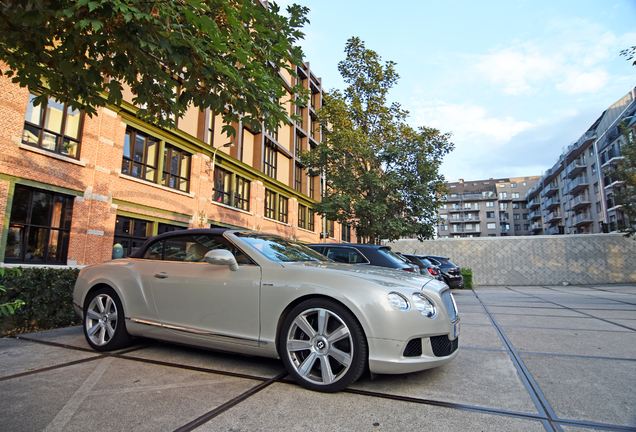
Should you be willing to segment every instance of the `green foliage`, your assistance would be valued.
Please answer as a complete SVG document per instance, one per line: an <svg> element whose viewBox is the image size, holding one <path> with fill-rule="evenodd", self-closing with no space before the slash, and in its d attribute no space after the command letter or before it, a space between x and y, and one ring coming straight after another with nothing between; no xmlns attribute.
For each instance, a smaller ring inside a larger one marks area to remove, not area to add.
<svg viewBox="0 0 636 432"><path fill-rule="evenodd" d="M16 272L4 274L0 279L0 284L8 288L0 297L0 302L5 303L15 302L18 297L23 301L23 306L15 310L13 315L2 317L2 335L14 332L67 326L76 323L79 319L73 309L72 298L73 288L80 270L72 269L50 268L22 268Z"/></svg>
<svg viewBox="0 0 636 432"><path fill-rule="evenodd" d="M377 53L366 48L359 38L351 38L346 45L346 59L339 63L339 71L348 86L344 93L334 91L324 94L324 105L318 114L322 126L327 133L327 139L311 151L302 154L302 162L315 174L324 173L327 180L326 196L315 207L316 212L325 214L328 219L347 224L354 228L358 237L395 240L403 236L416 234L421 238L432 238L438 208L441 203L437 197L445 191L444 178L438 172L442 157L454 147L449 141L450 134L441 134L438 130L425 127L414 129L405 122L409 112L396 103L388 104L386 95L399 78L393 62L382 63Z"/></svg>
<svg viewBox="0 0 636 432"><path fill-rule="evenodd" d="M623 158L618 160L616 167L609 167L604 170L605 174L610 176L615 180L624 182L622 187L614 193L616 204L622 205L621 210L626 218L626 223L618 227L623 232L629 237L636 235L636 132L633 128L627 131L625 124L621 125L622 132L620 152Z"/></svg>
<svg viewBox="0 0 636 432"><path fill-rule="evenodd" d="M463 284L462 288L467 289L473 289L473 274L471 269L466 268L462 268L461 270L461 274L463 277Z"/></svg>
<svg viewBox="0 0 636 432"><path fill-rule="evenodd" d="M16 298L9 302L4 303L0 303L0 317L6 317L15 313L15 310L21 307L25 304L22 300ZM21 275L21 271L19 269L9 268L4 268L0 267L0 278L3 278L6 274L13 275ZM0 293L5 293L7 292L6 288L2 285L0 285ZM3 294L0 294L1 298Z"/></svg>
<svg viewBox="0 0 636 432"><path fill-rule="evenodd" d="M262 119L271 130L288 121L281 97L285 95L284 82L278 73L282 68L295 75L294 66L302 63L302 50L294 45L305 35L299 30L307 21L308 8L295 5L287 7L287 16L280 15L275 2L266 7L252 0L186 0L178 1L114 0L16 0L2 3L0 15L0 59L11 68L5 73L21 86L40 94L35 103L44 102L50 96L92 115L100 105L121 105L123 85L128 84L135 96L134 103L144 107L136 114L144 120L166 127L175 127L171 114L182 118L190 104L223 115L225 132L236 133L229 123L241 120L258 130ZM295 103L306 103L306 95L299 85L290 89L301 96Z"/></svg>

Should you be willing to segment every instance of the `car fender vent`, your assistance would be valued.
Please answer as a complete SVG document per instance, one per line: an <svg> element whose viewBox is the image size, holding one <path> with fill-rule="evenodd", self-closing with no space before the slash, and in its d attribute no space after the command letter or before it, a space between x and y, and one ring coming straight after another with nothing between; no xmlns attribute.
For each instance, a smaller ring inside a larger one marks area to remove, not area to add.
<svg viewBox="0 0 636 432"><path fill-rule="evenodd" d="M444 357L450 355L458 349L458 337L454 340L450 341L446 335L442 335L440 336L436 336L430 337L431 345L433 353L437 357Z"/></svg>
<svg viewBox="0 0 636 432"><path fill-rule="evenodd" d="M422 342L421 338L417 338L409 341L406 346L404 350L403 357L418 357L422 355Z"/></svg>

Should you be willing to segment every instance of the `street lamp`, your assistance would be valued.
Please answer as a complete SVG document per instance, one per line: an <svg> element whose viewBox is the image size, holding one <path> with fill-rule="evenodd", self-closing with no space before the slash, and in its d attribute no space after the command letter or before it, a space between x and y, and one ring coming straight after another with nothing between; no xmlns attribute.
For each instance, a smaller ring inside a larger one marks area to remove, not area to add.
<svg viewBox="0 0 636 432"><path fill-rule="evenodd" d="M219 148L230 147L232 147L236 144L233 142L229 142L227 143L222 145L221 147L217 148L215 146L214 150L212 163L211 168L211 170L213 178L214 178L215 163L216 154Z"/></svg>

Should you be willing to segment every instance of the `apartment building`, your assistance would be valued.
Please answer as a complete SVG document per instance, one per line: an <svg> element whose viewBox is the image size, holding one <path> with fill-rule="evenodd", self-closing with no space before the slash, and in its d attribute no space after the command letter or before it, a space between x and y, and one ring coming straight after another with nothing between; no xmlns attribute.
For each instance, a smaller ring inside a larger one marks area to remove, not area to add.
<svg viewBox="0 0 636 432"><path fill-rule="evenodd" d="M282 70L281 75L291 87L297 79L311 92L310 103L305 109L287 105L289 115L293 111L303 119L273 130L254 130L242 125L234 125L238 132L232 139L221 133L222 119L194 106L178 121L176 130L164 130L136 119L131 92L125 93L123 106L102 108L91 118L52 99L42 106L33 106L34 95L14 84L4 74L0 78L0 212L3 222L0 238L0 262L8 264L87 265L112 259L114 245L119 244L125 257L150 236L172 230L214 226L251 229L278 234L307 242L320 242L323 220L311 210L321 195L321 178L309 176L299 160L299 152L316 146L322 139L322 132L316 120L316 111L322 103L322 82L310 68L309 62L296 69L298 79ZM330 241L357 240L346 227L331 223L326 227ZM0 63L0 72L6 71L6 66Z"/></svg>
<svg viewBox="0 0 636 432"><path fill-rule="evenodd" d="M526 193L538 183L540 176L506 178L472 181L461 180L455 183L447 183L448 194L445 198L445 203L439 210L439 217L437 231L437 238L483 237L531 235L531 224Z"/></svg>
<svg viewBox="0 0 636 432"><path fill-rule="evenodd" d="M542 175L539 183L528 191L526 195L532 223L532 234L538 235L569 234L580 234L614 232L627 223L619 205L614 202L614 192L624 186L605 171L613 169L621 156L620 147L623 139L620 135L619 126L623 122L630 127L634 127L634 114L636 110L635 94L633 89L607 109L601 115L578 140L567 147L553 166Z"/></svg>

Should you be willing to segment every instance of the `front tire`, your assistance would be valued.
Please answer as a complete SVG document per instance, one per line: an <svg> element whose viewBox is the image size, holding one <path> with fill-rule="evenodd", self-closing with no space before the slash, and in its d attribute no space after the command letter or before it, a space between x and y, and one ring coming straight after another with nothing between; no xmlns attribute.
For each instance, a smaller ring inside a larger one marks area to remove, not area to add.
<svg viewBox="0 0 636 432"><path fill-rule="evenodd" d="M125 327L125 318L122 303L114 290L109 287L104 287L90 293L85 300L84 307L84 334L87 341L92 348L98 351L108 351L120 349L130 345L131 339Z"/></svg>
<svg viewBox="0 0 636 432"><path fill-rule="evenodd" d="M311 299L301 303L291 311L284 321L279 339L279 352L289 374L302 386L308 389L321 392L338 392L357 380L363 372L367 363L368 350L365 335L360 325L351 312L339 303L328 299Z"/></svg>

